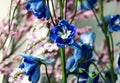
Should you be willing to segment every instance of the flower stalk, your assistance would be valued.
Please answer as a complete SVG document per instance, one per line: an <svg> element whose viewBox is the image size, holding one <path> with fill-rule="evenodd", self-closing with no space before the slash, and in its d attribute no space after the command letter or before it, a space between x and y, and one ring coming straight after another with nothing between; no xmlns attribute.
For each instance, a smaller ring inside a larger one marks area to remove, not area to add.
<svg viewBox="0 0 120 83"><path fill-rule="evenodd" d="M63 47L64 48L60 48L61 61L62 65L62 83L67 83L66 74L66 70L65 66L66 68L65 55L65 48ZM62 0L60 0L60 19L63 19L63 7L64 9L63 4Z"/></svg>
<svg viewBox="0 0 120 83"><path fill-rule="evenodd" d="M112 83L115 83L114 71L114 67L113 62L114 64L114 57L113 59L114 56L112 52L111 52L110 39L109 35L107 31L107 27L105 22L104 15L103 10L104 12L103 7L103 0L98 0L98 2L100 10L100 17L102 21L103 24L102 24L101 28L104 34L106 41L108 53L108 55L110 63L110 69L112 81ZM113 46L112 45L112 47L113 47Z"/></svg>
<svg viewBox="0 0 120 83"><path fill-rule="evenodd" d="M65 78L67 77L66 74L66 68L64 67L66 67L65 54L65 48L60 48L61 61L62 65L62 83L67 83L67 79Z"/></svg>

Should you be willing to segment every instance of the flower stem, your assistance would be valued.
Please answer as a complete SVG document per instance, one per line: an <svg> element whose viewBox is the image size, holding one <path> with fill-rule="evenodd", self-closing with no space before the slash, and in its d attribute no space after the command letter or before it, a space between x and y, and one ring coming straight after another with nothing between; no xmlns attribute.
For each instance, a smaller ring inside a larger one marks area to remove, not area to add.
<svg viewBox="0 0 120 83"><path fill-rule="evenodd" d="M61 61L62 65L62 83L67 83L67 81L66 76L67 78L66 74L66 70L65 66L66 68L65 55L65 48L60 48Z"/></svg>
<svg viewBox="0 0 120 83"><path fill-rule="evenodd" d="M64 9L63 4L62 0L60 0L60 19L63 19L63 7Z"/></svg>
<svg viewBox="0 0 120 83"><path fill-rule="evenodd" d="M115 83L114 70L114 65L113 64L114 60L113 56L114 58L113 52L111 52L110 39L109 37L110 33L108 33L107 28L107 26L104 19L103 8L103 0L98 0L99 7L100 11L100 16L102 23L102 24L101 28L104 34L106 41L108 53L108 55L110 63L110 72L112 79L112 83ZM112 47L113 47L113 46L112 45Z"/></svg>
<svg viewBox="0 0 120 83"><path fill-rule="evenodd" d="M48 79L48 83L51 83L48 73L47 69L47 65L45 64L44 63L46 74Z"/></svg>
<svg viewBox="0 0 120 83"><path fill-rule="evenodd" d="M92 63L95 67L99 73L104 82L107 83L106 79L105 79L101 73L101 71L99 71L99 69L95 63Z"/></svg>
<svg viewBox="0 0 120 83"><path fill-rule="evenodd" d="M72 23L76 15L77 11L77 1L79 0L75 0L75 10L70 22L71 23Z"/></svg>

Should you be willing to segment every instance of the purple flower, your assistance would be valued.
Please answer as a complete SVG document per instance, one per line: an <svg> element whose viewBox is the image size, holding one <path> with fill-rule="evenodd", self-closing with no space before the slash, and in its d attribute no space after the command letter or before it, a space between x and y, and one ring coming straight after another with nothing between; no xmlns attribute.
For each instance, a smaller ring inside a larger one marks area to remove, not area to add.
<svg viewBox="0 0 120 83"><path fill-rule="evenodd" d="M27 0L26 4L26 8L28 11L32 11L33 14L39 19L43 18L47 18L48 20L49 16L49 10L47 6L43 0Z"/></svg>
<svg viewBox="0 0 120 83"><path fill-rule="evenodd" d="M41 64L47 64L52 62L54 60L45 60L40 58L34 57L30 55L25 54L21 54L21 55L24 59L24 61L20 64L20 68L23 69L24 69L24 74L28 76L29 76L29 81L34 82L32 83L37 83L40 77L40 68Z"/></svg>
<svg viewBox="0 0 120 83"><path fill-rule="evenodd" d="M56 43L58 43L56 44L60 47L65 47L63 46L68 45L74 43L74 40L73 39L75 35L76 31L75 26L71 24L67 23L69 22L65 20L60 20L58 24L59 25L57 25L50 30L50 39L54 41Z"/></svg>

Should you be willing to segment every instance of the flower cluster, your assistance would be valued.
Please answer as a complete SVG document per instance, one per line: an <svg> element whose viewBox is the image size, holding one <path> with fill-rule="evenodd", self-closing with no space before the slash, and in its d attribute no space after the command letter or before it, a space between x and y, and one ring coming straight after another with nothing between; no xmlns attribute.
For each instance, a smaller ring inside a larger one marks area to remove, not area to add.
<svg viewBox="0 0 120 83"><path fill-rule="evenodd" d="M115 83L119 81L120 67L120 53L117 59L115 55L119 52L119 42L115 37L113 33L120 31L120 14L111 14L104 16L106 11L104 11L106 3L109 4L109 2L114 3L110 0L57 0L59 1L53 0L31 0L21 1L13 0L11 2L9 16L8 20L3 20L0 25L0 71L3 74L9 76L9 82L14 83L22 80L24 75L26 76L31 83L39 83L37 82L46 83ZM94 27L99 27L103 33L99 35L99 32L95 32L97 28ZM14 66L18 66L19 62L20 64L18 70L14 71ZM100 47L99 42L102 42L102 39L104 43ZM12 13L13 4L15 4L15 7ZM8 83L5 79L2 83ZM96 19L92 19L93 15ZM99 26L94 26L93 24L98 25ZM94 41L98 39L97 43ZM117 64L114 66L116 60ZM117 2L119 0L113 0ZM13 73L9 73L13 71ZM20 55L21 57L17 56Z"/></svg>

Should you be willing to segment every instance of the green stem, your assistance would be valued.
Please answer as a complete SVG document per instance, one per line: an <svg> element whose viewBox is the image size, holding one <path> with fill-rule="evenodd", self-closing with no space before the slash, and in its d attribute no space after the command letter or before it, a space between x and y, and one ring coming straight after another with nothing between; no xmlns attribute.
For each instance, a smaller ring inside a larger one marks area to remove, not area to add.
<svg viewBox="0 0 120 83"><path fill-rule="evenodd" d="M104 82L107 83L106 79L104 77L101 73L101 71L99 71L99 69L95 63L92 63L95 67L99 73Z"/></svg>
<svg viewBox="0 0 120 83"><path fill-rule="evenodd" d="M67 77L66 73L66 69L65 66L66 68L65 55L65 48L60 48L61 61L62 65L62 83L67 83L67 78L65 77Z"/></svg>
<svg viewBox="0 0 120 83"><path fill-rule="evenodd" d="M72 23L76 15L77 11L77 1L79 0L75 0L75 10L70 22L71 23Z"/></svg>
<svg viewBox="0 0 120 83"><path fill-rule="evenodd" d="M98 0L99 7L100 11L100 16L102 23L102 24L101 28L104 34L106 41L108 53L108 55L110 63L110 72L112 79L112 83L115 83L115 80L114 77L115 79L114 74L114 65L113 64L114 60L113 56L114 57L112 52L111 51L110 41L109 37L110 33L108 35L107 26L105 22L103 11L103 0Z"/></svg>
<svg viewBox="0 0 120 83"><path fill-rule="evenodd" d="M64 9L63 5L62 0L60 0L60 19L63 19L63 7Z"/></svg>
<svg viewBox="0 0 120 83"><path fill-rule="evenodd" d="M112 57L114 60L114 43L113 38L111 33L110 32L110 36L112 47Z"/></svg>
<svg viewBox="0 0 120 83"><path fill-rule="evenodd" d="M94 48L93 49L93 50L95 54L103 65L108 69L110 68L102 61L98 55L98 54Z"/></svg>
<svg viewBox="0 0 120 83"><path fill-rule="evenodd" d="M67 4L68 0L65 0L66 4L65 2L65 18L66 20L67 10Z"/></svg>
<svg viewBox="0 0 120 83"><path fill-rule="evenodd" d="M111 52L110 45L110 41L109 36L106 35L105 38L106 38L106 42L107 46L109 59L110 63L110 70L112 79L112 83L115 83L114 77L115 79L114 74L114 65L113 64L114 60L113 56Z"/></svg>
<svg viewBox="0 0 120 83"><path fill-rule="evenodd" d="M48 73L47 69L47 65L45 64L44 63L46 74L48 79L48 83L51 83Z"/></svg>

